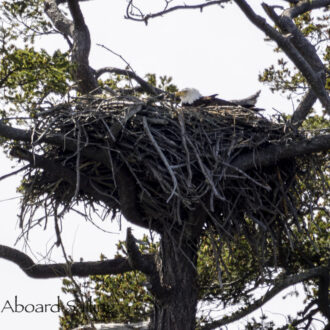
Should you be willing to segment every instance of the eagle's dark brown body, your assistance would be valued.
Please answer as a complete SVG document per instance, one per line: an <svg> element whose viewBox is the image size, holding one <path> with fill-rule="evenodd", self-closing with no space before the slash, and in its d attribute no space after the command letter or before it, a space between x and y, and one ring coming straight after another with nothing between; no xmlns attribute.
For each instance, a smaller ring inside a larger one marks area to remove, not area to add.
<svg viewBox="0 0 330 330"><path fill-rule="evenodd" d="M209 96L204 96L196 100L190 104L188 103L183 103L184 106L196 106L194 107L201 106L210 106L214 105L223 106L236 106L238 105L229 101L223 100L216 97L217 95L218 94L214 94Z"/></svg>
<svg viewBox="0 0 330 330"><path fill-rule="evenodd" d="M218 98L217 97L218 94L214 94L207 96L202 96L195 100L195 101L188 103L183 102L182 105L185 106L190 106L195 107L206 106L204 107L211 106L240 106L251 109L251 110L256 111L261 111L265 109L257 108L256 109L255 104L257 99L260 93L260 91L258 91L258 92L251 96L247 98L239 100L228 101Z"/></svg>

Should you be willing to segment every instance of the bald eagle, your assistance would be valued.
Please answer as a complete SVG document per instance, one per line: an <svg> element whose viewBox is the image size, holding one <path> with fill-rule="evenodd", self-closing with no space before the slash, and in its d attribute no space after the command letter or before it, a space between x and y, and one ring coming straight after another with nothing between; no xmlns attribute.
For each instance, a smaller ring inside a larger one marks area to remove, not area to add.
<svg viewBox="0 0 330 330"><path fill-rule="evenodd" d="M219 94L215 94L207 96L202 96L198 90L194 88L186 88L176 93L176 96L179 97L183 106L196 106L194 107L203 106L210 106L214 105L223 106L240 106L251 109L255 111L260 111L265 109L256 108L254 107L260 94L260 90L254 94L246 98L238 100L227 101L216 97Z"/></svg>

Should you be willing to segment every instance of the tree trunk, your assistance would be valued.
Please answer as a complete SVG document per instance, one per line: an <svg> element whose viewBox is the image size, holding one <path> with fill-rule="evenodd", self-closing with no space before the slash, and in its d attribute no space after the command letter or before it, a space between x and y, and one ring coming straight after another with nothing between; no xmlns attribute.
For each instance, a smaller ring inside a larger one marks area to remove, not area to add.
<svg viewBox="0 0 330 330"><path fill-rule="evenodd" d="M161 242L159 270L162 286L168 290L168 294L164 294L160 297L155 297L155 307L153 325L153 329L158 330L191 330L195 329L195 319L198 294L197 285L197 272L196 268L197 262L197 248L198 240L190 241L185 240L185 236L180 237L180 234L174 234L173 231L170 233L166 232L162 235Z"/></svg>

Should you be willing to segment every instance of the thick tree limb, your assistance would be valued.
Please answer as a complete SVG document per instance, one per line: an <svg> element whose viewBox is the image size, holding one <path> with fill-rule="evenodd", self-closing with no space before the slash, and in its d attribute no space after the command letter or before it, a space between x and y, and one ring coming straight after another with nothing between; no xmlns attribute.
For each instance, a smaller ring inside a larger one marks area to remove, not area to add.
<svg viewBox="0 0 330 330"><path fill-rule="evenodd" d="M329 298L329 294L330 276L329 271L321 273L319 279L319 284L318 301L317 301L319 308L321 312L327 319L329 324L330 324L330 309Z"/></svg>
<svg viewBox="0 0 330 330"><path fill-rule="evenodd" d="M308 154L330 150L330 135L319 135L321 136L316 136L310 139L306 139L286 145L273 145L260 150L260 152L255 154L251 153L240 156L231 163L231 165L238 168L242 170L247 170L254 167L259 167L268 166L274 164L280 160L283 159L300 156Z"/></svg>
<svg viewBox="0 0 330 330"><path fill-rule="evenodd" d="M265 19L255 13L245 0L233 0L240 8L250 21L255 25L269 37L278 44L278 45L292 61L301 72L304 76L313 89L315 93L320 100L326 111L330 113L330 97L325 89L323 77L322 72L315 72L311 66L306 60L299 52L296 48L292 43L289 38L284 36L267 23Z"/></svg>
<svg viewBox="0 0 330 330"><path fill-rule="evenodd" d="M276 14L276 13L272 6L269 6L263 2L262 6L267 14L282 31L285 34L290 33L290 40L295 47L304 58L311 66L316 73L320 72L320 73L324 74L325 68L315 49L315 48L296 26L291 16L291 9L284 10L280 16ZM330 4L330 0L326 0L329 2Z"/></svg>
<svg viewBox="0 0 330 330"><path fill-rule="evenodd" d="M44 3L45 12L48 17L49 17L53 24L62 34L70 37L73 38L74 25L72 21L67 18L61 11L58 7L55 0L45 0Z"/></svg>
<svg viewBox="0 0 330 330"><path fill-rule="evenodd" d="M305 0L301 1L297 1L296 5L286 10L287 14L293 19L300 15L309 11L314 10L312 9L324 8L329 5L330 5L330 0Z"/></svg>
<svg viewBox="0 0 330 330"><path fill-rule="evenodd" d="M74 262L71 264L57 263L59 264L49 264L45 265L35 264L33 260L28 256L20 251L7 246L0 245L0 258L13 262L21 268L29 277L42 279L65 277L70 274L74 276L86 277L90 275L102 275L113 274L111 275L120 274L134 270L130 265L126 258L118 258L95 262ZM153 255L143 255L144 263L153 262Z"/></svg>
<svg viewBox="0 0 330 330"><path fill-rule="evenodd" d="M285 34L290 33L290 40L298 51L310 65L313 69L315 73L319 75L323 85L325 85L326 75L324 66L315 49L315 48L296 26L293 20L293 13L292 9L296 7L290 8L284 11L280 16L276 14L274 8L263 3L263 8L268 15L281 30ZM308 114L316 99L315 92L313 96L313 91L309 91L306 95L296 111L299 111L292 118L296 127L301 124ZM323 4L323 6L330 4L330 0L324 1L317 1L317 5ZM308 5L303 7L301 2L298 7L306 9L311 7ZM314 8L318 8L315 4L314 2ZM312 3L309 0L308 3Z"/></svg>
<svg viewBox="0 0 330 330"><path fill-rule="evenodd" d="M40 137L36 134L29 131L12 127L4 124L0 120L0 136L16 141L28 142L29 143L34 144L33 140L38 141L36 144L47 143L61 147L65 150L69 150L75 152L80 147L81 155L87 158L100 162L105 165L109 165L109 161L108 156L106 152L94 147L89 146L85 147L83 141L79 147L77 141L77 140L66 137L62 134L58 134L44 135Z"/></svg>
<svg viewBox="0 0 330 330"><path fill-rule="evenodd" d="M155 271L155 265L148 262L146 263L141 252L140 252L138 247L136 243L136 240L132 233L132 229L129 227L127 228L126 241L126 245L128 256L128 261L132 268L139 270L140 270L146 274L150 274Z"/></svg>
<svg viewBox="0 0 330 330"><path fill-rule="evenodd" d="M68 0L69 9L72 16L74 25L73 36L72 63L77 66L74 71L76 80L78 84L78 88L81 93L84 94L90 93L98 88L97 80L94 75L92 70L89 65L89 55L91 44L90 35L89 30L86 24L78 2L77 0Z"/></svg>
<svg viewBox="0 0 330 330"><path fill-rule="evenodd" d="M97 80L94 75L92 70L89 65L89 55L91 44L90 36L88 28L85 22L77 0L68 0L69 9L73 19L73 21L66 18L58 7L55 0L45 0L45 12L55 26L64 36L68 36L73 39L72 56L72 63L76 66L73 71L79 90L82 94L86 94L98 88Z"/></svg>
<svg viewBox="0 0 330 330"><path fill-rule="evenodd" d="M132 175L126 167L122 166L121 168L117 168L116 171L115 176L118 187L119 196L119 200L121 207L121 212L127 220L136 225L141 226L145 228L152 228L157 230L155 222L153 223L148 223L145 219L142 214L142 210L138 207L138 201L137 186L136 181Z"/></svg>
<svg viewBox="0 0 330 330"><path fill-rule="evenodd" d="M206 325L201 328L203 330L209 330L217 328L221 326L229 324L242 318L256 310L262 306L271 299L283 290L288 287L301 282L317 277L321 276L330 271L322 267L316 267L299 274L291 275L283 278L279 278L274 281L274 287L268 291L263 297L257 300L253 303L247 307L240 310L234 313L230 317L225 317L217 321L212 322Z"/></svg>
<svg viewBox="0 0 330 330"><path fill-rule="evenodd" d="M167 294L169 294L169 290L163 287L161 283L158 271L156 265L155 260L151 261L145 259L143 254L140 252L136 242L136 240L132 233L130 226L127 229L126 241L126 245L128 256L128 261L132 268L140 271L147 275L150 283L148 288L153 294L155 296L159 298L163 297Z"/></svg>
<svg viewBox="0 0 330 330"><path fill-rule="evenodd" d="M97 70L95 74L96 78L98 78L105 73L113 73L126 76L134 80L141 86L143 90L149 94L154 95L158 95L164 92L164 91L160 89L153 86L146 81L135 73L135 72L129 70L111 67L106 67L98 70Z"/></svg>
<svg viewBox="0 0 330 330"><path fill-rule="evenodd" d="M309 90L304 96L302 100L294 112L292 116L291 121L292 125L296 128L300 127L302 123L303 123L310 111L313 105L316 101L317 99L316 95L312 89L309 89Z"/></svg>

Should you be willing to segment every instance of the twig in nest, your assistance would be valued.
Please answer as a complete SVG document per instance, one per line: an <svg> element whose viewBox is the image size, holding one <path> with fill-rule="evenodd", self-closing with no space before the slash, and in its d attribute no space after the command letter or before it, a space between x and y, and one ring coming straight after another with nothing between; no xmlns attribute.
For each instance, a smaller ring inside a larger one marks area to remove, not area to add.
<svg viewBox="0 0 330 330"><path fill-rule="evenodd" d="M151 133L147 122L147 118L143 116L143 126L153 146L154 146L162 160L168 171L172 179L173 185L172 191L170 195L166 201L166 203L168 203L176 192L178 185L178 183L175 175L169 164L167 159L162 151Z"/></svg>

